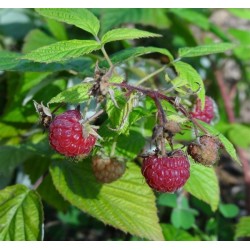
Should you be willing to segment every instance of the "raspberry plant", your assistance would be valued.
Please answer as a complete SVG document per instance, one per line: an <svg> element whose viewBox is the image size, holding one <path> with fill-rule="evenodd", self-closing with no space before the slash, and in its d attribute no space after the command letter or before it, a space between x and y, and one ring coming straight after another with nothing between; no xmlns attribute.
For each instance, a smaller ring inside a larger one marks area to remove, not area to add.
<svg viewBox="0 0 250 250"><path fill-rule="evenodd" d="M20 184L7 187L0 191L0 226L0 240L42 240L44 216L42 202L63 210L70 204L103 222L133 235L151 240L163 240L163 227L160 226L155 201L158 192L177 193L188 193L209 205L214 212L219 207L219 185L214 169L219 156L219 149L229 154L235 161L239 163L235 150L231 142L210 123L214 117L213 102L206 94L204 83L198 72L185 59L219 53L234 49L235 45L231 43L215 43L191 47L181 47L176 58L168 49L150 46L130 46L111 55L106 50L108 43L144 38L159 39L162 35L147 31L133 28L99 29L103 25L91 11L84 9L39 9L35 11L46 19L54 37L51 37L39 30L34 30L27 36L22 55L6 51L0 51L5 61L2 70L26 71L27 83L32 89L22 102L24 106L30 105L37 90L34 86L38 84L48 85L52 81L55 87L52 93L44 92L43 98L37 99L31 113L25 118L36 128L35 132L23 134L23 144L17 147L7 146L1 148L2 152L17 154L18 162L10 162L9 170L18 163L25 162L25 170L29 176L32 185L28 187ZM61 22L80 28L87 39L66 40L67 36ZM150 54L160 55L164 60L151 60L141 57ZM33 213L29 220L25 221L17 215ZM173 218L184 212L177 209L173 214ZM36 161L43 162L42 166L36 169ZM39 44L34 44L35 36L40 38ZM188 140L181 138L185 133L189 133ZM152 81L164 83L153 87ZM140 68L142 64L146 65L144 72ZM57 32L51 27L57 27L61 32ZM31 171L30 163L35 165ZM32 233L24 233L32 229ZM17 133L22 133L22 127ZM40 118L40 125L36 124ZM47 72L58 72L53 74Z"/></svg>

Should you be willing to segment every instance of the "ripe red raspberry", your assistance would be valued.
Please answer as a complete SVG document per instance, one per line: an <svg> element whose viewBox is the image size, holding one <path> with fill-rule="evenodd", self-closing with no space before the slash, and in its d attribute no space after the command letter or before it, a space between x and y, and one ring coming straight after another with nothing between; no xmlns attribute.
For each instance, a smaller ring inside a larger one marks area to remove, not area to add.
<svg viewBox="0 0 250 250"><path fill-rule="evenodd" d="M190 165L188 160L186 156L182 153L175 154L171 156L166 156L160 157L156 155L146 157L143 161L142 172L143 176L145 177L146 181L151 188L157 191L162 192L167 192L171 193L176 191L184 186L190 175Z"/></svg>
<svg viewBox="0 0 250 250"><path fill-rule="evenodd" d="M62 154L68 157L74 157L78 156L83 157L89 154L96 142L96 137L91 134L87 134L87 138L83 136L85 128L80 124L81 116L80 112L76 110L69 110L55 117L55 118L51 123L49 129L49 142L53 149Z"/></svg>
<svg viewBox="0 0 250 250"><path fill-rule="evenodd" d="M213 119L215 115L214 104L214 100L210 97L206 96L205 101L205 105L203 111L201 108L201 100L199 99L197 99L196 104L195 104L193 112L191 112L191 116L194 118L201 120L209 124Z"/></svg>
<svg viewBox="0 0 250 250"><path fill-rule="evenodd" d="M216 137L208 136L209 135L204 135L199 138L199 144L195 143L190 143L188 146L187 151L188 153L195 161L207 166L215 164L219 157L219 153L218 151L220 147L222 147L221 143L219 141Z"/></svg>
<svg viewBox="0 0 250 250"><path fill-rule="evenodd" d="M124 173L126 168L124 163L114 158L104 158L96 156L97 157L93 157L92 162L92 166L93 172L96 178L99 182L106 183L110 183L119 179Z"/></svg>

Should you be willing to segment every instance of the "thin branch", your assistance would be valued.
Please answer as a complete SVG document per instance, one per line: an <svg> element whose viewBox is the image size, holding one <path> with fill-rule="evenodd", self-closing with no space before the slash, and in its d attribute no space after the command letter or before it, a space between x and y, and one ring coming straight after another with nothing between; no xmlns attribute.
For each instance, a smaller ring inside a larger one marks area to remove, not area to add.
<svg viewBox="0 0 250 250"><path fill-rule="evenodd" d="M225 85L223 76L221 71L215 70L215 75L220 91L225 105L225 109L228 117L229 123L234 123L235 121L235 117L232 105L232 95L230 95L228 90ZM246 198L246 209L248 214L250 214L250 165L247 159L244 154L244 150L239 147L236 147L240 160L242 164L245 185L246 191L245 190Z"/></svg>
<svg viewBox="0 0 250 250"><path fill-rule="evenodd" d="M48 175L49 171L47 170L43 175L39 177L37 181L35 182L32 188L34 190L36 190L41 184L47 175Z"/></svg>
<svg viewBox="0 0 250 250"><path fill-rule="evenodd" d="M113 68L114 66L111 60L106 51L104 47L104 45L102 45L101 48L101 50L110 67ZM100 43L101 45L101 39L100 41L99 37L95 36L96 41Z"/></svg>
<svg viewBox="0 0 250 250"><path fill-rule="evenodd" d="M215 73L215 77L216 77L219 88L224 102L225 108L228 118L228 119L230 123L234 123L235 122L235 118L232 105L231 99L229 97L229 92L224 83L224 81L222 73L220 71L216 70Z"/></svg>
<svg viewBox="0 0 250 250"><path fill-rule="evenodd" d="M98 117L103 113L104 113L104 110L103 109L99 111L90 117L84 120L83 119L83 123L89 122L94 120Z"/></svg>
<svg viewBox="0 0 250 250"><path fill-rule="evenodd" d="M159 69L155 71L143 78L135 84L136 86L140 85L145 82L149 79L153 77L166 69L168 67L165 65Z"/></svg>

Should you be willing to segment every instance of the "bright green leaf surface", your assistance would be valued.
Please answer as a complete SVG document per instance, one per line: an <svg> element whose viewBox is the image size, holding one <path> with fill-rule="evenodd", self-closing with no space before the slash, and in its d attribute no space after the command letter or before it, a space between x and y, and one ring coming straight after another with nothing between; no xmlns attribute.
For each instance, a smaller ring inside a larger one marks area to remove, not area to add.
<svg viewBox="0 0 250 250"><path fill-rule="evenodd" d="M246 217L241 217L240 220L236 226L236 231L235 238L248 237L250 237L250 216L244 216Z"/></svg>
<svg viewBox="0 0 250 250"><path fill-rule="evenodd" d="M30 190L26 187L22 185L18 184L17 185L8 187L0 191L0 240L11 241L27 241L42 240L43 234L42 230L43 216L42 204L41 203L40 198L36 191Z"/></svg>
<svg viewBox="0 0 250 250"><path fill-rule="evenodd" d="M178 90L178 86L183 86L189 88L194 92L197 92L199 99L201 99L202 106L204 105L205 101L205 91L204 84L201 78L201 77L195 69L190 65L184 62L178 61L173 63L173 65L177 73L177 77L172 80L173 85L177 87Z"/></svg>
<svg viewBox="0 0 250 250"><path fill-rule="evenodd" d="M239 208L236 205L232 204L222 204L222 202L219 206L219 209L223 216L227 218L233 218L237 216L239 212Z"/></svg>
<svg viewBox="0 0 250 250"><path fill-rule="evenodd" d="M171 223L177 228L189 229L195 222L195 218L193 214L188 210L179 208L175 208L172 212L171 217Z"/></svg>
<svg viewBox="0 0 250 250"><path fill-rule="evenodd" d="M185 190L190 193L197 198L207 203L211 206L212 210L214 211L218 208L219 202L219 186L217 177L213 168L203 166L203 165L195 163L192 163L191 166L190 173L190 177L184 187Z"/></svg>
<svg viewBox="0 0 250 250"><path fill-rule="evenodd" d="M72 58L80 57L82 55L90 53L95 50L101 49L100 48L100 44L97 42L93 40L69 40L67 41L63 41L55 43L54 44L42 47L35 50L22 57L22 59L33 60L31 61L40 62L44 62L48 63L50 62L63 61Z"/></svg>
<svg viewBox="0 0 250 250"><path fill-rule="evenodd" d="M92 86L93 86L92 84L84 83L83 84L79 84L69 88L64 91L60 93L56 96L52 98L49 102L50 103L60 103L62 102L75 104L83 102L89 99L90 98L89 91Z"/></svg>
<svg viewBox="0 0 250 250"><path fill-rule="evenodd" d="M179 57L183 58L184 57L190 57L203 56L216 53L221 53L231 49L235 48L236 45L235 44L227 43L213 43L215 44L199 45L201 46L192 47L188 47L180 48L178 51Z"/></svg>
<svg viewBox="0 0 250 250"><path fill-rule="evenodd" d="M36 9L36 10L39 14L49 18L55 19L55 20L63 22L74 25L94 35L97 35L99 30L100 26L99 20L89 11L87 9L73 8L44 8L42 9Z"/></svg>
<svg viewBox="0 0 250 250"><path fill-rule="evenodd" d="M127 40L143 38L156 37L160 37L161 35L153 33L146 31L136 29L122 28L118 28L120 29L116 29L109 31L103 35L102 40L101 38L102 44L103 44L114 41L123 40Z"/></svg>
<svg viewBox="0 0 250 250"><path fill-rule="evenodd" d="M173 225L169 224L161 224L162 229L164 237L166 241L196 241L200 239L196 236L193 236L186 231L181 229L175 228Z"/></svg>
<svg viewBox="0 0 250 250"><path fill-rule="evenodd" d="M158 222L157 211L155 204L155 198L152 191L142 179L139 167L132 163L127 164L127 169L123 177L117 181L110 184L101 185L95 179L91 170L89 161L85 160L77 165L72 164L65 161L56 163L53 166L50 170L54 184L64 198L83 211L88 213L107 224L111 225L124 231L142 237L153 240L162 240L163 237L160 226Z"/></svg>

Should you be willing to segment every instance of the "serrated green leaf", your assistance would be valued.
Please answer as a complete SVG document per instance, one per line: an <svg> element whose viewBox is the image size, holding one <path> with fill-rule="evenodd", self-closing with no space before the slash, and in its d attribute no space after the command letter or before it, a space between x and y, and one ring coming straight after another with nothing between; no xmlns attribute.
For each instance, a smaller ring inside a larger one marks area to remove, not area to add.
<svg viewBox="0 0 250 250"><path fill-rule="evenodd" d="M188 47L180 48L178 51L179 57L181 58L186 57L190 57L203 56L216 53L220 53L224 52L228 50L234 49L236 46L235 44L229 43L213 43L215 44L210 44L202 45L194 47Z"/></svg>
<svg viewBox="0 0 250 250"><path fill-rule="evenodd" d="M25 72L53 72L65 70L73 70L79 72L84 72L92 66L93 62L90 58L81 58L71 59L66 61L54 63L41 63L25 60L21 60L22 55L20 54L8 51L0 51L0 70L16 71Z"/></svg>
<svg viewBox="0 0 250 250"><path fill-rule="evenodd" d="M236 205L232 204L221 204L223 203L219 204L219 210L224 217L228 218L232 218L236 217L239 213L239 209Z"/></svg>
<svg viewBox="0 0 250 250"><path fill-rule="evenodd" d="M240 161L239 160L235 149L232 143L221 133L215 128L212 126L206 123L199 120L196 121L199 122L210 134L215 136L220 140L228 154L239 164L241 165Z"/></svg>
<svg viewBox="0 0 250 250"><path fill-rule="evenodd" d="M90 98L90 93L89 95L90 88L94 85L90 83L82 83L69 88L64 91L60 93L56 96L52 98L49 102L49 104L54 103L60 103L62 102L75 104L84 102Z"/></svg>
<svg viewBox="0 0 250 250"><path fill-rule="evenodd" d="M217 210L219 203L219 186L217 177L213 168L207 167L204 166L200 164L194 163L191 160L190 177L184 187L185 190L190 193L197 198L205 202L210 205L213 211Z"/></svg>
<svg viewBox="0 0 250 250"><path fill-rule="evenodd" d="M57 20L63 22L74 25L94 35L95 36L98 34L100 26L99 20L91 12L86 9L74 8L45 8L43 9L36 9L36 10L40 15Z"/></svg>
<svg viewBox="0 0 250 250"><path fill-rule="evenodd" d="M120 28L118 29L114 29L104 34L101 40L102 44L105 44L109 42L123 40L127 40L143 38L156 37L160 37L161 35L153 33L146 31L136 29L124 28Z"/></svg>
<svg viewBox="0 0 250 250"><path fill-rule="evenodd" d="M22 185L18 184L14 186L10 186L0 191L0 240L11 241L27 241L42 240L43 234L43 230L42 226L43 220L43 211L41 201L39 196L36 191L30 190L26 187Z"/></svg>
<svg viewBox="0 0 250 250"><path fill-rule="evenodd" d="M45 46L37 49L29 53L22 57L22 59L25 59L37 62L47 62L45 63L60 61L64 61L71 58L74 58L82 56L82 55L91 53L92 51L99 50L101 46L97 41L91 40L69 40L67 41L63 41L55 43L51 45Z"/></svg>
<svg viewBox="0 0 250 250"><path fill-rule="evenodd" d="M189 210L178 208L174 208L171 214L171 223L177 228L189 229L195 222L195 218L193 214Z"/></svg>
<svg viewBox="0 0 250 250"><path fill-rule="evenodd" d="M133 163L127 164L127 170L121 179L112 183L103 185L96 181L92 173L89 160L86 160L81 163L72 166L72 163L62 162L56 162L50 170L54 184L63 197L69 201L73 205L95 217L103 222L119 229L137 236L153 240L162 240L163 237L160 226L158 222L157 211L155 204L155 198L153 192L142 180L140 169Z"/></svg>
<svg viewBox="0 0 250 250"><path fill-rule="evenodd" d="M240 220L236 226L236 231L235 238L250 237L250 216L243 216L245 217L241 217Z"/></svg>
<svg viewBox="0 0 250 250"><path fill-rule="evenodd" d="M58 41L54 38L49 36L40 30L38 29L37 29L30 31L28 34L25 38L25 41L22 50L23 53L28 53L31 51L43 46L49 45L54 43Z"/></svg>
<svg viewBox="0 0 250 250"><path fill-rule="evenodd" d="M198 73L192 66L184 62L179 61L172 63L178 76L171 81L175 87L176 84L177 88L176 90L182 89L180 90L187 88L192 90L190 91L197 93L198 96L201 101L202 107L204 107L205 101L205 87L200 75Z"/></svg>
<svg viewBox="0 0 250 250"><path fill-rule="evenodd" d="M184 230L176 228L173 225L169 224L161 224L162 229L164 237L166 241L195 241L200 240L199 237L195 236L193 236Z"/></svg>
<svg viewBox="0 0 250 250"><path fill-rule="evenodd" d="M134 48L130 48L122 50L112 55L111 56L111 61L115 64L117 64L140 56L152 53L159 53L165 55L169 58L169 62L173 60L173 56L172 55L167 49L154 47L136 47Z"/></svg>

